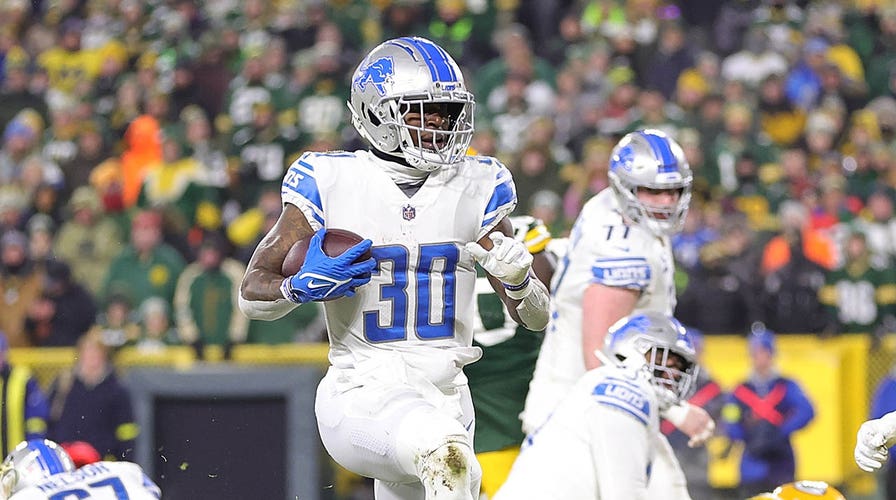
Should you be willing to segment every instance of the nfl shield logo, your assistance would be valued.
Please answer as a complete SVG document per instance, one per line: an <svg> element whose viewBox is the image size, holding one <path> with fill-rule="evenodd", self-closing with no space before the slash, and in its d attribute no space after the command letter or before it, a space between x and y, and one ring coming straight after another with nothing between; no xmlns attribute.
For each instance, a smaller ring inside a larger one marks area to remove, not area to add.
<svg viewBox="0 0 896 500"><path fill-rule="evenodd" d="M410 205L405 205L402 210L402 215L403 219L409 221L415 218L416 214L416 211L414 207Z"/></svg>

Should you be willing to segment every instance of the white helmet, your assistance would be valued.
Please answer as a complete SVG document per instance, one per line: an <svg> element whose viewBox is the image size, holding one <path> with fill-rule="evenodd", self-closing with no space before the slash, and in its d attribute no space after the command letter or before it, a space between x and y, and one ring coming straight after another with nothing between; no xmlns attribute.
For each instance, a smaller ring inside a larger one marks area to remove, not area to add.
<svg viewBox="0 0 896 500"><path fill-rule="evenodd" d="M427 39L416 37L405 37L386 41L374 48L353 73L349 106L354 127L373 147L382 152L404 158L411 166L424 171L431 171L460 161L466 154L473 135L473 117L474 97L466 88L460 68L446 51ZM407 126L404 116L411 111L423 115L423 106L434 103L444 105L450 124L449 130L427 129L425 121L420 127ZM432 148L422 147L423 138L432 144Z"/></svg>
<svg viewBox="0 0 896 500"><path fill-rule="evenodd" d="M611 359L629 366L641 367L649 373L651 382L663 407L675 404L689 397L699 370L696 360L697 356L693 341L685 328L675 318L654 312L647 312L621 319L610 328L605 340L604 354ZM678 355L683 363L680 369L667 364L671 354Z"/></svg>
<svg viewBox="0 0 896 500"><path fill-rule="evenodd" d="M657 235L676 233L682 228L689 206L693 175L680 145L661 131L652 129L646 129L626 134L614 148L611 154L608 176L610 184L624 214L629 220L642 226ZM680 191L678 202L673 206L649 206L640 201L637 195L638 188L644 188L669 190L676 189Z"/></svg>
<svg viewBox="0 0 896 500"><path fill-rule="evenodd" d="M14 450L7 455L0 467L0 479L4 492L7 496L15 492L38 483L55 474L74 471L75 467L73 461L65 450L55 442L44 439L34 439L19 443Z"/></svg>

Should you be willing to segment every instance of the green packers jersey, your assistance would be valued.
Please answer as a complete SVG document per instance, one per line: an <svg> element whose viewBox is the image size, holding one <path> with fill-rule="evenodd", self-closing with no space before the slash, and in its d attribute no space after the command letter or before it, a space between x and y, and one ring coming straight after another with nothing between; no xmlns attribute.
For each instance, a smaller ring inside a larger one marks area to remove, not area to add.
<svg viewBox="0 0 896 500"><path fill-rule="evenodd" d="M483 355L479 361L465 367L465 373L468 377L476 416L474 449L476 453L499 450L522 443L524 436L519 415L522 411L543 337L543 332L534 332L518 325L511 319L498 295L493 290L481 270L477 269L478 275L475 291L477 296L477 316L474 328L474 344L482 347Z"/></svg>
<svg viewBox="0 0 896 500"><path fill-rule="evenodd" d="M893 314L896 307L896 271L889 269L877 269L855 262L839 270L828 272L825 284L819 292L819 299L837 319L843 333L871 333L886 315Z"/></svg>

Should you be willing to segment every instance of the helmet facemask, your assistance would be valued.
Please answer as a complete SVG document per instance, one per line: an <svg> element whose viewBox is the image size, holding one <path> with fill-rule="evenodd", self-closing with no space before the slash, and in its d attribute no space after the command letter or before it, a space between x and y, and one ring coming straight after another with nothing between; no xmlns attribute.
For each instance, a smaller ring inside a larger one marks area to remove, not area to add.
<svg viewBox="0 0 896 500"><path fill-rule="evenodd" d="M671 349L654 345L649 348L645 354L647 370L652 374L651 381L663 406L671 406L690 397L699 368L695 363L689 361L683 356L675 352Z"/></svg>
<svg viewBox="0 0 896 500"><path fill-rule="evenodd" d="M628 134L614 147L610 161L609 182L619 205L625 217L633 223L638 224L657 236L674 234L680 231L684 224L691 198L691 191L693 175L681 148L676 142L660 131L649 129ZM663 190L674 190L678 192L677 202L668 206L650 206L638 197L638 189Z"/></svg>
<svg viewBox="0 0 896 500"><path fill-rule="evenodd" d="M399 118L396 124L399 130L399 148L404 159L413 167L426 171L433 171L439 168L456 163L466 154L473 135L473 103L471 94L463 92L451 100L414 99L405 95L398 100ZM447 122L447 127L439 129L427 127L427 114L433 112L432 106L437 106L444 122ZM408 114L417 114L420 118L420 125L407 124Z"/></svg>

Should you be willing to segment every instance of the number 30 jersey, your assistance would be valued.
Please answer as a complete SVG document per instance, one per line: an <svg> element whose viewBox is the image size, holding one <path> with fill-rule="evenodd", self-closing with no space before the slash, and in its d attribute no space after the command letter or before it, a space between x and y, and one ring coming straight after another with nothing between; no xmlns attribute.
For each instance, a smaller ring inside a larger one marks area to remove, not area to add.
<svg viewBox="0 0 896 500"><path fill-rule="evenodd" d="M382 167L385 161L366 151L348 152L306 153L290 166L282 185L282 200L301 209L313 229L321 227L347 229L373 241L372 253L378 264L369 283L359 288L353 297L345 297L324 303L330 340L330 363L339 368L354 367L360 362L386 352L428 353L437 350L445 354L446 370L452 372L479 357L479 350L471 351L475 276L473 256L463 250L464 243L477 241L493 229L516 206L516 196L511 174L499 161L488 157L466 157L462 162L431 173L420 189L410 197L401 190Z"/></svg>
<svg viewBox="0 0 896 500"><path fill-rule="evenodd" d="M11 496L9 500L68 500L72 499L117 500L123 499L136 500L157 500L161 498L160 488L147 477L139 465L129 462L96 462L82 467L72 472L56 474L35 485L23 489Z"/></svg>
<svg viewBox="0 0 896 500"><path fill-rule="evenodd" d="M587 287L593 283L635 290L640 294L634 311L656 311L672 315L676 302L673 277L674 265L669 238L656 236L636 225L627 225L622 216L612 190L608 187L596 195L585 204L572 230L567 254L559 264L552 283L551 317L537 362L524 413L524 429L531 432L542 422L565 393L585 371L582 339L583 296Z"/></svg>

